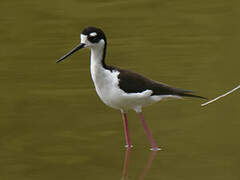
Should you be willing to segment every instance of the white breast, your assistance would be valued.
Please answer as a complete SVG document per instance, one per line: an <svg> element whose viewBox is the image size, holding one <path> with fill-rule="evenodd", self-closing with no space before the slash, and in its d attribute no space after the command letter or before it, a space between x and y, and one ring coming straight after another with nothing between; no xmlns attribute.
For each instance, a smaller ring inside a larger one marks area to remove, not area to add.
<svg viewBox="0 0 240 180"><path fill-rule="evenodd" d="M121 101L121 96L122 96L124 92L121 91L118 87L118 80L117 75L118 77L119 72L115 71L112 72L108 70L105 70L103 67L95 65L91 65L91 74L95 87L97 93L101 100L106 104L114 108L120 108L118 104L119 104L119 101Z"/></svg>

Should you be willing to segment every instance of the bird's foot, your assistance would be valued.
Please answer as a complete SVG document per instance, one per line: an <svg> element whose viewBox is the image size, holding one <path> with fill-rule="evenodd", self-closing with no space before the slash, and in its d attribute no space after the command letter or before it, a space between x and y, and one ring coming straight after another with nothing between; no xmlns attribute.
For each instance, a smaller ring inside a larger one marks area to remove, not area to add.
<svg viewBox="0 0 240 180"><path fill-rule="evenodd" d="M153 147L149 150L154 151L159 151L163 149L157 147Z"/></svg>
<svg viewBox="0 0 240 180"><path fill-rule="evenodd" d="M134 148L133 147L133 145L128 145L128 144L124 146L128 149Z"/></svg>

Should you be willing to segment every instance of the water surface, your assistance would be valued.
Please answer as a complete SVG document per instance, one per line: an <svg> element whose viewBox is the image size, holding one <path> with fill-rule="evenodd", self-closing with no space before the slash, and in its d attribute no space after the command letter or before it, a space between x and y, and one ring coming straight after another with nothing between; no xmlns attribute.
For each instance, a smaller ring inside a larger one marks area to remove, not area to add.
<svg viewBox="0 0 240 180"><path fill-rule="evenodd" d="M57 66L55 61L78 43L80 31L88 25L100 26L107 35L108 45L107 63L129 69L174 86L194 90L200 95L213 98L231 89L239 84L240 55L239 50L239 10L240 4L235 1L213 0L180 1L134 0L123 1L97 0L89 1L81 0L59 1L2 0L0 16L0 77L1 83L0 94L0 179L15 180L81 179L85 180L100 179L108 180L123 178L125 153L123 129L120 112L106 107L99 99L94 90L89 71L89 50L83 50ZM160 103L144 109L144 113L156 141L163 149L152 157L148 142L135 112L129 112L129 124L134 147L129 157L126 179L163 179L176 180L183 179L236 180L240 178L239 168L240 152L239 90L213 104L200 108L202 100L192 99L181 101L177 100Z"/></svg>

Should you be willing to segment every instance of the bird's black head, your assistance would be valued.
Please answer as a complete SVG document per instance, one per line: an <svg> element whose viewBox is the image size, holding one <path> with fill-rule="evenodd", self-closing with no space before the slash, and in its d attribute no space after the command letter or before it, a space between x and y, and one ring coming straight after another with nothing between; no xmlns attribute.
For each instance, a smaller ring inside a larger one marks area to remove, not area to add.
<svg viewBox="0 0 240 180"><path fill-rule="evenodd" d="M63 56L58 60L57 59L57 63L63 60L72 54L81 49L87 47L92 48L96 48L104 51L103 58L104 60L105 55L107 42L106 39L104 32L100 29L95 27L86 27L82 32L80 36L81 42L80 44L76 46L76 47L69 52Z"/></svg>
<svg viewBox="0 0 240 180"><path fill-rule="evenodd" d="M106 38L104 33L100 28L92 27L88 27L86 28L82 31L81 35L82 37L82 35L87 37L87 40L91 43L97 43L101 40L104 40L106 44ZM81 39L82 41L82 38Z"/></svg>

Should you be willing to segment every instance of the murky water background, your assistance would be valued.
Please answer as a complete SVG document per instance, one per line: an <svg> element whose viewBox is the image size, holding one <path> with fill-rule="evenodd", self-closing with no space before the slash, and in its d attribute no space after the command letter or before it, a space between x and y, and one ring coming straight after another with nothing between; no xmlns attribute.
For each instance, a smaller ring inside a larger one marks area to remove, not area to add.
<svg viewBox="0 0 240 180"><path fill-rule="evenodd" d="M99 26L107 33L108 45L107 63L138 72L152 78L174 86L197 91L199 95L213 98L231 89L239 84L240 55L239 50L239 11L240 5L237 1L213 0L181 0L164 1L150 0L122 0L114 1L106 0L34 1L0 0L0 78L1 82L0 95L0 179L13 180L39 180L56 179L60 180L77 179L85 180L100 179L121 179L123 175L125 154L123 129L120 112L107 107L97 98L89 72L89 50L83 50L59 65L54 62L79 42L79 33L85 27L90 25ZM156 140L163 150L152 155L143 129L134 112L129 113L129 123L132 140L135 145L128 160L127 177L131 179L161 179L176 180L183 179L236 180L240 178L239 166L240 152L239 90L221 100L204 108L199 107L203 100L191 99L181 101L177 100L160 103L144 109L145 116Z"/></svg>

